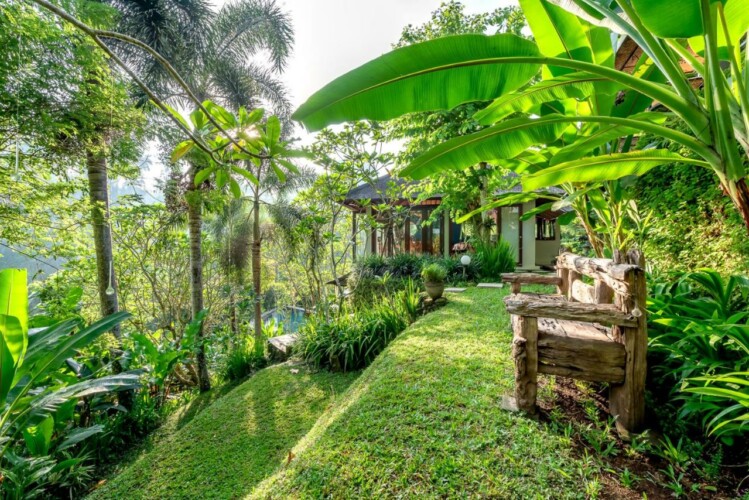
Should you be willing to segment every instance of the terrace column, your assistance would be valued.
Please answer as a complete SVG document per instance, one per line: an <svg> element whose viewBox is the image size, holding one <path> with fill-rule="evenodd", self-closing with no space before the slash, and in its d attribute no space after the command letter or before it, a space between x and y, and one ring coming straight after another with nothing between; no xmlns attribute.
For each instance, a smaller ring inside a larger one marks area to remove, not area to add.
<svg viewBox="0 0 749 500"><path fill-rule="evenodd" d="M536 224L535 217L532 217L527 220L521 222L522 226L522 246L521 250L522 254L522 269L536 269ZM523 205L523 213L527 213L536 208L535 202L528 202Z"/></svg>
<svg viewBox="0 0 749 500"><path fill-rule="evenodd" d="M368 227L365 231L364 256L369 256L372 252L372 230L368 228L371 221L372 213L372 209L369 205L366 210L367 219L367 223L365 227Z"/></svg>
<svg viewBox="0 0 749 500"><path fill-rule="evenodd" d="M447 210L443 215L444 219L443 226L443 249L445 258L450 258L450 244L451 234L450 215Z"/></svg>

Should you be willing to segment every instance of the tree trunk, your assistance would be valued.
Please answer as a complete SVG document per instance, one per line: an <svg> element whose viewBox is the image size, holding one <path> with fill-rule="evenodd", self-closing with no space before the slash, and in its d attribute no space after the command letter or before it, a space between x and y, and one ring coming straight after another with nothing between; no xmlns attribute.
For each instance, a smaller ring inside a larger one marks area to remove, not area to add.
<svg viewBox="0 0 749 500"><path fill-rule="evenodd" d="M108 187L107 160L104 152L106 144L103 137L95 149L86 151L86 159L89 188L89 196L91 207L91 218L96 256L97 278L97 286L102 317L106 317L119 311L118 294L118 286L113 261L113 249L111 232ZM133 391L123 391L118 394L118 401L126 408L132 408ZM117 356L112 365L113 371L118 374L124 370ZM119 341L121 338L121 329L119 324L112 329L113 334ZM121 352L121 346L118 341L118 356Z"/></svg>
<svg viewBox="0 0 749 500"><path fill-rule="evenodd" d="M97 277L97 285L100 304L101 316L105 317L118 312L118 288L113 263L113 250L111 233L108 191L107 161L104 153L100 151L94 152L90 150L86 153L93 234L96 255ZM122 334L119 325L112 329L114 336L119 339ZM103 149L104 144L99 144L96 148Z"/></svg>
<svg viewBox="0 0 749 500"><path fill-rule="evenodd" d="M746 227L747 231L749 231L749 186L748 186L745 178L736 182L732 188L734 189L726 189L724 186L724 191L730 196Z"/></svg>
<svg viewBox="0 0 749 500"><path fill-rule="evenodd" d="M253 233L251 263L253 279L254 301L254 325L255 351L260 354L264 348L262 327L263 325L262 319L261 294L261 247L260 224L260 210L259 189L256 185L254 189L253 210Z"/></svg>
<svg viewBox="0 0 749 500"><path fill-rule="evenodd" d="M190 186L186 194L188 209L188 225L190 248L191 307L192 311L192 319L195 320L204 308L203 286L202 251L202 203L200 189L195 186L194 179L198 169L191 167ZM210 381L205 353L204 332L202 323L196 335L197 348L196 353L196 359L198 370L199 387L201 392L210 391Z"/></svg>

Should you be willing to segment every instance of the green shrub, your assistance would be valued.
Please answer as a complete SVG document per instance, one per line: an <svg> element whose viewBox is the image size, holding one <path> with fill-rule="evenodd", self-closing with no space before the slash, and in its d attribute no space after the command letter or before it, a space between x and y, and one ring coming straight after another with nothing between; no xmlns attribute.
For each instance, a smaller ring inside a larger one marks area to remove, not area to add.
<svg viewBox="0 0 749 500"><path fill-rule="evenodd" d="M444 267L437 263L433 263L426 266L422 269L421 275L424 281L428 283L439 283L444 282L447 276L447 272Z"/></svg>
<svg viewBox="0 0 749 500"><path fill-rule="evenodd" d="M716 271L704 269L697 272L684 274L652 282L648 304L649 318L649 365L653 367L652 388L680 410L680 418L693 424L706 426L729 440L740 433L738 427L728 422L737 418L737 398L726 398L723 392L714 390L720 387L724 388L728 373L749 371L749 278L736 275L724 280ZM740 377L734 377L737 387L741 390ZM745 406L743 414L745 419L749 413Z"/></svg>
<svg viewBox="0 0 749 500"><path fill-rule="evenodd" d="M267 365L266 359L261 351L255 350L255 341L253 337L249 336L242 336L229 351L221 374L224 379L232 381L237 381L242 379Z"/></svg>
<svg viewBox="0 0 749 500"><path fill-rule="evenodd" d="M318 314L309 318L299 331L300 339L295 348L295 352L308 362L317 367L323 367L336 371L348 371L360 369L370 364L381 351L419 315L421 305L418 290L412 280L406 280L404 289L371 305L363 307L345 307L333 315Z"/></svg>
<svg viewBox="0 0 749 500"><path fill-rule="evenodd" d="M499 280L503 273L514 272L516 265L516 259L514 251L507 241L501 239L495 244L488 244L481 242L474 243L475 254L480 274L482 278L494 280Z"/></svg>

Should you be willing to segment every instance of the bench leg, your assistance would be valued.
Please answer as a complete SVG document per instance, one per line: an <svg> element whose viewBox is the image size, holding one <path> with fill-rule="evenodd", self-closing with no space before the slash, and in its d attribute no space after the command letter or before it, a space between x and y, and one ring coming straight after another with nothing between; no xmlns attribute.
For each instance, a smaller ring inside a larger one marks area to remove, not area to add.
<svg viewBox="0 0 749 500"><path fill-rule="evenodd" d="M538 327L537 318L520 316L515 319L514 324L513 354L515 366L515 398L518 409L527 413L534 414L536 410L537 376L538 370Z"/></svg>

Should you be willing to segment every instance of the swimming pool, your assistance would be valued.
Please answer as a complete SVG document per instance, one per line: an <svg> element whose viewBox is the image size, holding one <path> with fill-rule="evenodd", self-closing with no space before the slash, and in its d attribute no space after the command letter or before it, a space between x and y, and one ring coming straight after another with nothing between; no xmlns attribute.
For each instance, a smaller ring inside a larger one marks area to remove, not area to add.
<svg viewBox="0 0 749 500"><path fill-rule="evenodd" d="M268 325L272 323L282 324L284 333L295 333L305 321L306 315L305 309L297 307L285 307L281 308L276 308L266 312L262 316L264 324Z"/></svg>

